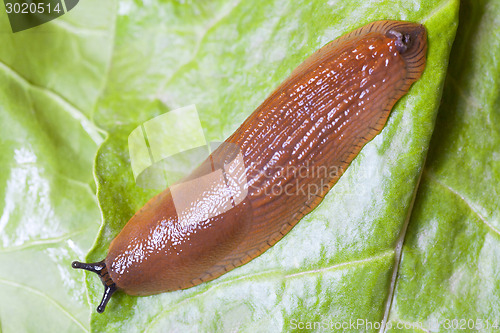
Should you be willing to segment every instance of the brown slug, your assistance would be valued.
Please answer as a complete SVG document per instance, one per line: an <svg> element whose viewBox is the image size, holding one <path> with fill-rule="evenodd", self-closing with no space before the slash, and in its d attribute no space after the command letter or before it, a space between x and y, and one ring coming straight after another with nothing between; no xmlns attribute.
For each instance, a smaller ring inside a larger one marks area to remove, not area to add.
<svg viewBox="0 0 500 333"><path fill-rule="evenodd" d="M360 28L324 46L304 61L246 120L243 124L188 177L181 182L168 188L150 200L135 214L111 243L106 258L98 263L73 262L72 267L84 269L98 273L105 287L104 297L96 311L103 312L112 294L118 289L130 295L147 295L188 288L213 279L257 257L286 235L301 218L316 207L364 145L382 130L394 105L420 77L425 67L427 44L426 30L423 25L400 21L376 21Z"/></svg>

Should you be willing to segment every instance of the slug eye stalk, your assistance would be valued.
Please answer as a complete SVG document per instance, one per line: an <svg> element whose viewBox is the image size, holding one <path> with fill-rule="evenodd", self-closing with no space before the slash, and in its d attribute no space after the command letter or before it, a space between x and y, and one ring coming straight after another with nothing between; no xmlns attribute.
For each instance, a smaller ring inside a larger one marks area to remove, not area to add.
<svg viewBox="0 0 500 333"><path fill-rule="evenodd" d="M101 302L97 308L97 312L100 313L104 312L106 306L114 292L118 289L115 284L112 280L108 273L104 260L94 263L84 263L75 261L71 264L74 269L83 269L92 272L96 273L100 278L105 288Z"/></svg>

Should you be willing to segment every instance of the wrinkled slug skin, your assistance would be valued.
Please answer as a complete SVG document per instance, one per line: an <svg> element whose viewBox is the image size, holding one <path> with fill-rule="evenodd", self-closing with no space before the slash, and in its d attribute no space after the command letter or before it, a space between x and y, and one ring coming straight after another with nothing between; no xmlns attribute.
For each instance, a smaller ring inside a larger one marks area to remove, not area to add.
<svg viewBox="0 0 500 333"><path fill-rule="evenodd" d="M192 210L181 223L173 203L171 189L166 190L150 200L141 210L136 213L112 242L105 263L111 278L118 288L131 295L146 295L187 288L215 278L234 268L244 264L261 254L288 233L299 220L317 206L363 146L382 130L393 106L420 76L425 66L427 42L425 28L419 24L397 21L376 21L356 30L326 45L303 62L248 118L226 141L239 147L243 158L248 192L242 202L219 215L200 221L197 210L210 209L224 204L218 194L217 184L204 181L202 193L193 198ZM210 164L222 165L229 153L227 146L220 146L187 180L195 179L210 169Z"/></svg>

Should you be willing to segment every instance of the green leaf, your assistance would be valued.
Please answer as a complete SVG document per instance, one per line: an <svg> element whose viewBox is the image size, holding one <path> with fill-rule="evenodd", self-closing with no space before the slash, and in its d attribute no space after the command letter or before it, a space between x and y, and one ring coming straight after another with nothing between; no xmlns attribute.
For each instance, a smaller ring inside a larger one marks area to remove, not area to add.
<svg viewBox="0 0 500 333"><path fill-rule="evenodd" d="M92 112L103 85L112 45L113 14L109 5L101 6L106 14L96 15L89 21L89 15L100 1L89 0L57 20L33 29L13 34L8 23L8 18L3 9L0 14L0 119L1 128L0 147L0 298L0 332L72 332L89 331L89 309L82 274L71 269L71 261L85 255L95 238L101 219L95 195L95 184L92 173L92 163L99 144L103 141L103 136L91 120Z"/></svg>
<svg viewBox="0 0 500 333"><path fill-rule="evenodd" d="M421 323L426 330L434 332L469 331L494 332L500 330L500 136L499 128L500 118L500 64L498 60L500 53L500 2L493 0L478 1L468 0L462 2L457 37L453 48L442 101L427 160L406 237L390 318L393 323ZM497 323L497 330L490 326Z"/></svg>
<svg viewBox="0 0 500 333"><path fill-rule="evenodd" d="M68 14L36 28L12 35L5 12L0 13L0 161L0 332L109 331L300 331L299 322L321 322L323 327L363 319L363 324L330 331L380 331L365 325L388 321L387 331L426 332L464 331L446 325L462 325L468 332L482 324L484 332L497 332L490 326L500 319L499 131L500 33L500 5L497 0L463 0L458 20L458 0L377 1L298 1L236 2L224 1L196 2L120 0L109 1L83 0ZM132 215L156 192L139 189L133 181L127 145L128 134L138 125L169 110L196 103L208 140L225 139L303 59L330 40L376 19L403 19L425 23L429 33L428 65L424 75L394 109L385 130L365 147L321 205L275 246L255 260L215 280L187 290L136 298L117 292L103 315L94 313L103 289L97 277L70 269L71 260L82 259L98 231L100 219L99 204L104 222L87 260L100 260L105 256L110 242ZM448 70L447 61L458 21L459 28ZM421 323L422 328L394 329L397 324ZM98 203L94 193L93 166L97 183ZM87 284L89 300L83 287Z"/></svg>
<svg viewBox="0 0 500 333"><path fill-rule="evenodd" d="M257 4L250 2L218 2L181 4L154 0L145 5L137 1L121 1L112 63L106 87L95 112L93 120L110 134L99 150L95 165L98 184L98 198L105 221L88 261L103 260L111 241L129 219L155 192L143 190L135 185L129 160L127 137L133 129L145 121L170 110L190 104L196 104L208 140L225 139L301 61L326 43L358 27L378 19L402 19L424 23L428 30L429 51L426 72L396 106L385 129L365 147L339 182L315 211L307 216L278 244L248 264L212 281L190 289L146 297L132 297L119 292L114 296L104 314L92 314L92 331L163 331L168 330L197 331L266 331L293 330L298 322L330 320L338 322L360 319L380 323L388 313L395 265L404 236L407 219L427 152L441 95L450 50L457 25L458 1L384 1L374 4L354 0L347 5L341 1L270 1ZM102 285L96 276L90 274L87 279L91 304L96 307L102 295ZM359 332L356 328L345 331Z"/></svg>

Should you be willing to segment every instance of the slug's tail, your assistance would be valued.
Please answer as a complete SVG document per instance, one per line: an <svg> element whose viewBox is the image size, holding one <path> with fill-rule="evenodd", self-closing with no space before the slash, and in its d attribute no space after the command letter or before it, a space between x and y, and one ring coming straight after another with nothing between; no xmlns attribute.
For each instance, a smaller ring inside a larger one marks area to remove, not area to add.
<svg viewBox="0 0 500 333"><path fill-rule="evenodd" d="M76 261L71 264L74 269L82 269L90 271L98 274L105 288L103 296L101 302L97 308L97 312L100 313L104 312L106 306L108 302L113 294L117 289L116 285L112 280L108 273L104 260L99 262L93 263L83 263Z"/></svg>

